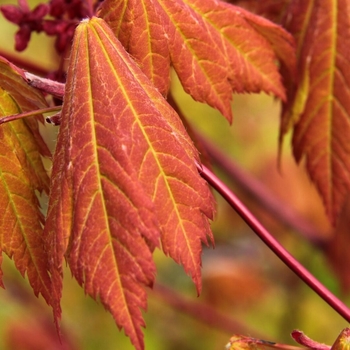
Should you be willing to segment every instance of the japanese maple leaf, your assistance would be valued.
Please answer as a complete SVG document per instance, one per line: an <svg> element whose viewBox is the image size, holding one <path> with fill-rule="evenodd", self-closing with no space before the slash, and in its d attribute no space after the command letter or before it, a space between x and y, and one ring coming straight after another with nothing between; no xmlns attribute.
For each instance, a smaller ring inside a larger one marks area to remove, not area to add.
<svg viewBox="0 0 350 350"><path fill-rule="evenodd" d="M280 27L241 8L216 0L104 0L99 15L106 20L129 53L133 56L143 71L163 94L166 94L169 87L169 74L170 64L173 66L185 90L197 101L204 102L217 109L230 121L232 119L230 102L232 97L232 92L255 92L264 91L285 99L285 93L275 61L280 58L291 71L294 66L294 52L293 41L290 35Z"/></svg>
<svg viewBox="0 0 350 350"><path fill-rule="evenodd" d="M299 162L305 156L308 173L316 185L323 199L330 220L335 223L341 208L350 190L350 146L349 142L350 128L350 76L348 72L348 48L350 44L350 37L348 29L350 22L350 3L345 0L330 0L324 1L314 0L309 2L299 1L292 2L290 11L294 16L289 16L290 22L286 24L289 30L295 35L297 43L297 54L299 75L297 84L289 83L289 90L290 102L285 106L281 129L282 136L289 128L293 127L293 149L295 157Z"/></svg>
<svg viewBox="0 0 350 350"><path fill-rule="evenodd" d="M207 234L212 239L208 219L213 217L213 200L207 185L197 172L198 155L178 116L128 54L103 19L92 18L81 23L77 28L72 48L62 114L62 119L52 173L51 195L47 220L44 233L53 257L50 268L54 286L61 288L62 258L65 253L73 274L89 295L100 299L105 307L111 312L119 327L123 327L137 349L143 348L143 338L140 326L144 325L140 309L146 306L145 285L152 285L155 272L152 251L161 243L163 251L183 266L192 277L200 291L201 242L207 243ZM60 298L60 290L54 296Z"/></svg>
<svg viewBox="0 0 350 350"><path fill-rule="evenodd" d="M48 191L49 180L41 159L42 155L51 155L39 132L37 119L32 117L25 120L19 120L9 123L0 126L0 208L1 212L0 227L0 249L14 260L16 267L23 276L27 273L29 281L36 295L41 294L50 305L51 303L51 286L50 277L47 270L47 264L48 258L44 246L42 235L43 216L41 212L36 192ZM46 107L46 102L42 95L26 83L23 72L4 59L0 57L0 117Z"/></svg>

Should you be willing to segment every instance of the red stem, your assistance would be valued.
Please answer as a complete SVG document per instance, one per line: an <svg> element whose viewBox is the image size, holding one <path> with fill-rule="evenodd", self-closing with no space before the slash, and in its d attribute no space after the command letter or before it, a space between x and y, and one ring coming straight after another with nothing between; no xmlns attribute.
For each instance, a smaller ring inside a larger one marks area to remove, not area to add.
<svg viewBox="0 0 350 350"><path fill-rule="evenodd" d="M322 248L326 245L326 241L317 229L310 223L291 208L283 203L280 198L274 195L255 178L250 174L235 164L229 157L222 153L220 149L206 139L196 133L196 136L204 146L210 157L234 182L238 184L245 193L252 197L254 201L260 204L260 207L284 225L298 232L310 241L315 246Z"/></svg>
<svg viewBox="0 0 350 350"><path fill-rule="evenodd" d="M16 114L3 117L0 117L0 125L5 123L17 120L28 117L52 112L59 111L62 109L62 106L56 106L52 107L49 107L27 112Z"/></svg>
<svg viewBox="0 0 350 350"><path fill-rule="evenodd" d="M288 267L312 289L316 293L347 321L350 322L350 309L334 295L322 284L302 265L266 230L263 226L245 206L228 187L209 170L204 166L197 165L200 174L231 206L243 219L260 238Z"/></svg>

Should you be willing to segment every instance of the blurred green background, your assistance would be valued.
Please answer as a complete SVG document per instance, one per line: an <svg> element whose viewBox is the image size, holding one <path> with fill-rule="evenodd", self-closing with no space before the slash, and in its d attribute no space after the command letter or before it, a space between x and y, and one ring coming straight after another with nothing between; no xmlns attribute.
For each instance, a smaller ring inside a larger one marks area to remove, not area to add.
<svg viewBox="0 0 350 350"><path fill-rule="evenodd" d="M346 322L281 263L264 245L238 216L216 193L217 215L212 225L216 243L215 249L203 248L203 292L198 298L193 284L182 268L157 250L154 255L157 265L158 273L154 291L149 290L148 310L144 314L147 327L144 332L146 349L169 350L192 350L223 349L234 332L278 342L292 343L289 334L294 329L300 329L317 341L332 344L340 331L347 326ZM234 95L232 105L234 120L231 126L218 112L202 104L197 103L184 93L174 73L171 91L192 127L213 142L228 156L264 184L268 190L286 204L315 225L322 239L331 240L337 231L329 227L320 199L305 173L303 165L297 166L292 158L289 138L285 140L280 171L277 164L278 137L280 102L267 95ZM26 280L18 274L12 261L4 257L3 265L5 290L0 290L0 349L79 349L86 350L133 349L128 339L117 328L112 318L101 305L87 296L71 276L69 269L65 269L65 275L62 305L62 345L57 340L50 309L40 298L34 296ZM314 274L333 292L346 302L350 302L348 290L341 278L337 278L329 262L330 258L326 250L315 247L296 232L281 225L277 218L267 214L261 206L249 197L221 170L214 168L215 172L233 189L253 212L292 254ZM58 59L52 48L53 40L42 34L34 35L27 50L20 54L13 51L15 27L0 16L0 52L7 57L15 56L49 71L58 68ZM53 146L57 128L47 125L43 131L44 137ZM214 317L216 311L224 317L220 322ZM17 2L0 0L1 5ZM30 1L32 8L41 1Z"/></svg>

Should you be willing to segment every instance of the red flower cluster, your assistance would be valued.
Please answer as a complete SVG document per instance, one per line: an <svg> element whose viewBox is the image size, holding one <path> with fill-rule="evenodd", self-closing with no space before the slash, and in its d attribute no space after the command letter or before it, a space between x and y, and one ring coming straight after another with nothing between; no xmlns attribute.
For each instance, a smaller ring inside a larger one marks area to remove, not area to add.
<svg viewBox="0 0 350 350"><path fill-rule="evenodd" d="M92 16L94 9L100 1L96 0L85 1L81 0L50 0L48 4L40 4L32 10L30 10L27 0L18 0L18 6L12 5L4 5L0 6L0 10L6 19L20 27L15 36L15 50L20 51L25 50L30 40L32 32L45 32L47 35L56 36L56 41L55 45L56 49L59 53L63 52L70 44L74 33L74 29L81 19Z"/></svg>
<svg viewBox="0 0 350 350"><path fill-rule="evenodd" d="M18 0L18 6L12 5L4 5L0 7L0 9L6 19L16 24L20 27L16 34L15 39L15 47L17 51L22 51L26 48L31 36L32 31L40 32L43 28L42 23L43 17L49 13L49 6L46 4L39 4L35 9L31 11L26 0Z"/></svg>

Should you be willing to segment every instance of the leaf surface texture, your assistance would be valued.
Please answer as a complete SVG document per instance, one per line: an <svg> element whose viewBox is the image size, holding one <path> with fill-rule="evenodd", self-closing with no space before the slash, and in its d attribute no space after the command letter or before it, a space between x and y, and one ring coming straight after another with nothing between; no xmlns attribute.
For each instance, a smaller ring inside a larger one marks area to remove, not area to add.
<svg viewBox="0 0 350 350"><path fill-rule="evenodd" d="M69 67L62 117L62 122L53 167L51 204L44 235L56 250L56 260L51 267L57 279L55 283L60 284L62 254L67 250L66 255L73 274L88 294L95 298L99 297L104 305L113 315L118 325L123 328L137 349L143 348L143 340L140 326L144 325L140 309L146 307L145 285L152 286L155 270L152 254L154 248L161 244L163 250L184 266L200 290L201 242L207 243L207 234L212 238L208 220L213 214L213 200L207 185L198 174L195 163L198 155L179 118L147 77L130 57L103 19L94 18L82 22L76 30ZM55 237L54 230L59 224L62 228Z"/></svg>
<svg viewBox="0 0 350 350"><path fill-rule="evenodd" d="M141 68L161 92L166 93L169 82L169 65L173 66L185 90L197 101L204 102L217 109L230 121L232 119L230 102L233 92L258 92L263 91L274 94L283 99L285 94L275 61L279 58L292 70L295 63L293 59L294 48L291 36L280 27L241 8L217 0L129 0L106 0L101 7L100 16L106 20L122 43L139 64ZM148 69L150 63L153 69ZM132 23L133 29L129 31Z"/></svg>
<svg viewBox="0 0 350 350"><path fill-rule="evenodd" d="M298 1L291 2L291 10L293 14L287 26L296 38L299 75L297 84L290 83L289 93L291 102L285 106L285 111L282 121L282 135L293 126L293 148L295 157L299 161L302 157L306 158L307 168L312 180L316 185L323 199L329 217L334 224L350 188L350 145L349 141L350 129L350 76L347 68L348 60L348 48L350 44L350 3L345 0L329 0L325 1L313 0L308 2Z"/></svg>

